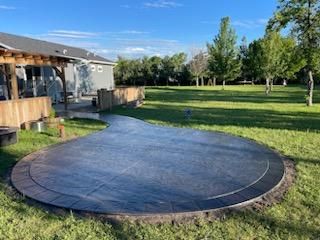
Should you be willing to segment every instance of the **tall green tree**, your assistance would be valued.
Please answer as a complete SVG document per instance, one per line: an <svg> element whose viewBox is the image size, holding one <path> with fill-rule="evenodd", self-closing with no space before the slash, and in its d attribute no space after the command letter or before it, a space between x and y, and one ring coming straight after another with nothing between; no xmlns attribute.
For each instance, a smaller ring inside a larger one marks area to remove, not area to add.
<svg viewBox="0 0 320 240"><path fill-rule="evenodd" d="M212 44L207 45L208 49L209 59L209 69L213 75L223 82L223 89L226 82L233 81L240 75L241 71L241 63L239 59L239 50L236 44L237 38L235 31L231 26L229 17L224 17L221 21L219 34L215 38Z"/></svg>
<svg viewBox="0 0 320 240"><path fill-rule="evenodd" d="M306 63L305 59L301 56L301 51L298 47L296 42L294 38L290 37L285 37L287 38L282 38L281 58L281 62L280 64L281 66L279 76L280 77L286 82L289 80L293 80L295 77L296 73L300 71L301 69L305 67Z"/></svg>
<svg viewBox="0 0 320 240"><path fill-rule="evenodd" d="M189 67L191 72L195 78L196 80L196 85L198 88L199 84L199 80L200 78L204 79L203 78L206 73L208 66L208 56L202 51L198 51L200 52L193 53L193 55L191 60L189 63ZM203 82L202 80L202 84L203 86Z"/></svg>
<svg viewBox="0 0 320 240"><path fill-rule="evenodd" d="M174 65L170 56L165 56L162 60L162 62L161 77L166 80L165 81L166 86L169 86L169 82L171 78L174 74Z"/></svg>
<svg viewBox="0 0 320 240"><path fill-rule="evenodd" d="M145 56L144 56L141 61L141 69L143 77L144 86L149 85L152 80L153 76L151 66L151 62L149 57Z"/></svg>
<svg viewBox="0 0 320 240"><path fill-rule="evenodd" d="M187 59L187 55L185 53L181 52L181 53L174 54L171 58L171 62L173 67L173 76L172 76L178 83L180 86L181 78L182 74L185 63Z"/></svg>
<svg viewBox="0 0 320 240"><path fill-rule="evenodd" d="M244 64L246 65L246 70L253 83L262 78L263 76L262 68L263 62L263 54L262 41L260 38L259 40L255 40L249 44L247 56L246 60Z"/></svg>
<svg viewBox="0 0 320 240"><path fill-rule="evenodd" d="M266 93L267 95L272 91L273 83L274 78L280 75L281 70L282 44L282 40L281 35L277 32L268 32L261 42L262 51L262 55L261 68L263 77L266 79Z"/></svg>
<svg viewBox="0 0 320 240"><path fill-rule="evenodd" d="M304 56L306 60L306 67L308 74L308 78L307 105L312 107L313 101L314 80L313 77L314 73L319 70L319 52L320 30L320 0L278 0L279 4L273 18L269 22L268 29L275 29L279 30L287 27L291 27L292 31L296 36L298 40L302 50Z"/></svg>
<svg viewBox="0 0 320 240"><path fill-rule="evenodd" d="M118 57L117 65L116 66L114 70L115 79L117 84L124 84L122 85L129 84L129 82L131 77L130 60L126 59L122 57Z"/></svg>
<svg viewBox="0 0 320 240"><path fill-rule="evenodd" d="M162 69L162 60L161 58L157 56L154 56L149 59L151 71L153 81L153 85L156 86L159 84L160 76Z"/></svg>
<svg viewBox="0 0 320 240"><path fill-rule="evenodd" d="M240 51L239 55L241 63L241 78L246 81L247 80L250 78L249 61L249 49L246 37L243 37L241 41L242 42L240 46Z"/></svg>

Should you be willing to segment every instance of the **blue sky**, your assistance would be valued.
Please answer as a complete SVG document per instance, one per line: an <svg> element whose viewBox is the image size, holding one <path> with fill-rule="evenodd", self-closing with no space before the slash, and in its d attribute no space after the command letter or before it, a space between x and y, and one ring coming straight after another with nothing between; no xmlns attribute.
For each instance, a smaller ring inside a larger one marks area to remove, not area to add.
<svg viewBox="0 0 320 240"><path fill-rule="evenodd" d="M276 8L277 0L138 0L93 0L89 1L81 0L56 0L52 1L36 0L0 0L0 31L22 35L71 45L88 49L113 60L119 55L130 57L139 57L145 55L170 55L179 51L191 52L191 50L205 48L207 42L211 41L218 32L220 18L230 16L234 27L240 40L245 35L249 41L263 36L266 22Z"/></svg>

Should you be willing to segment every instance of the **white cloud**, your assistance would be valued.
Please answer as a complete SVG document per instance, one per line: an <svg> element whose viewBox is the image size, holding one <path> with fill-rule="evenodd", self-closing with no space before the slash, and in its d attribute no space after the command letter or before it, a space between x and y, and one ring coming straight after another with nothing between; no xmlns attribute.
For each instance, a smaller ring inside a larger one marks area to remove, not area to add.
<svg viewBox="0 0 320 240"><path fill-rule="evenodd" d="M0 10L15 10L16 8L12 6L2 5L0 5Z"/></svg>
<svg viewBox="0 0 320 240"><path fill-rule="evenodd" d="M130 5L126 4L122 5L119 6L122 8L130 9L132 7Z"/></svg>
<svg viewBox="0 0 320 240"><path fill-rule="evenodd" d="M148 34L149 32L134 30L126 30L124 31L119 32L117 33L124 34Z"/></svg>
<svg viewBox="0 0 320 240"><path fill-rule="evenodd" d="M101 33L91 32L87 32L71 30L52 30L54 31L50 31L46 34L49 36L65 38L72 38L81 39L92 38L97 37L101 35Z"/></svg>
<svg viewBox="0 0 320 240"><path fill-rule="evenodd" d="M231 21L231 24L236 27L245 28L249 29L265 27L265 26L268 22L268 19L260 18L262 19L248 20L237 20ZM219 25L220 23L220 21L201 21L202 24Z"/></svg>
<svg viewBox="0 0 320 240"><path fill-rule="evenodd" d="M86 49L109 59L116 60L118 56L121 56L129 58L138 58L146 55L151 56L155 55L160 56L171 55L180 51L186 51L188 48L177 40L171 39L152 38L148 35L144 35L148 32L146 32L135 30L127 30L115 32L88 32L72 30L53 30L46 33L35 35L29 35L27 36L43 40L53 42Z"/></svg>
<svg viewBox="0 0 320 240"><path fill-rule="evenodd" d="M109 40L109 44L101 48L97 48L93 49L96 53L107 57L115 60L119 56L130 58L139 58L145 56L160 56L171 55L177 52L182 51L186 51L187 47L176 40L166 39L155 39L151 38L135 39L126 39L117 38Z"/></svg>
<svg viewBox="0 0 320 240"><path fill-rule="evenodd" d="M181 7L184 5L175 1L161 0L157 0L159 1L154 1L146 2L142 5L144 5L144 7L149 8L172 8Z"/></svg>
<svg viewBox="0 0 320 240"><path fill-rule="evenodd" d="M263 27L267 24L268 20L266 19L259 19L255 20L240 20L232 21L232 25L237 27L241 27L251 29L256 28Z"/></svg>
<svg viewBox="0 0 320 240"><path fill-rule="evenodd" d="M143 53L147 51L145 48L139 47L128 47L124 49L126 50L124 51L126 51L130 53Z"/></svg>

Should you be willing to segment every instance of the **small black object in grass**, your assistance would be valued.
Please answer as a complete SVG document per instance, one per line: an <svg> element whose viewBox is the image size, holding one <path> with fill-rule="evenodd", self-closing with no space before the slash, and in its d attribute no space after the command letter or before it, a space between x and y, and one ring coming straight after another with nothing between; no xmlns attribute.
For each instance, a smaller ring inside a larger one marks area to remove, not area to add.
<svg viewBox="0 0 320 240"><path fill-rule="evenodd" d="M190 109L185 109L184 111L184 115L186 120L190 120L192 116L192 110Z"/></svg>
<svg viewBox="0 0 320 240"><path fill-rule="evenodd" d="M0 125L0 147L2 147L17 143L18 140L17 135L17 130L16 128L2 127Z"/></svg>

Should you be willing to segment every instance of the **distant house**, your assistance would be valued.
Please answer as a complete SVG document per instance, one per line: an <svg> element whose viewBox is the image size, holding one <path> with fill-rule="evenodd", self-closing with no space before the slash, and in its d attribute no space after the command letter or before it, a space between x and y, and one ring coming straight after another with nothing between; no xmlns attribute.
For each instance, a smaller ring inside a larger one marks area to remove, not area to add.
<svg viewBox="0 0 320 240"><path fill-rule="evenodd" d="M65 73L66 89L68 95L78 99L82 94L95 94L98 89L106 89L111 90L115 88L113 70L115 63L91 52L83 49L45 41L4 33L0 33L0 50L14 52L22 52L24 61L19 65L19 55L15 54L15 59L16 73L18 81L18 93L20 99L45 96L50 96L53 102L58 102L63 100L63 85L60 78L55 74L54 65L50 64L46 65L44 61L46 56L51 59L55 58L60 59L64 59L66 65L64 69ZM5 74L0 74L0 100L11 100ZM27 53L30 53L30 57L36 54L41 56L41 64L36 64L37 60L34 56L32 64L26 64L28 59ZM5 57L7 62L10 61L9 57Z"/></svg>

